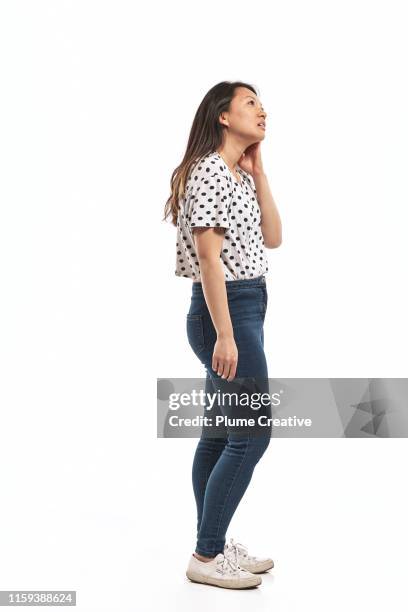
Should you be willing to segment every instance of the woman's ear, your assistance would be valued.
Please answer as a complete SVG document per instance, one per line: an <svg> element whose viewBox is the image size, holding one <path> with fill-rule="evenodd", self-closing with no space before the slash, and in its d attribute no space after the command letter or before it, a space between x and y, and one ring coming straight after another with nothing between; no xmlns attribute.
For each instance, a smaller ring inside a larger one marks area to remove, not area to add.
<svg viewBox="0 0 408 612"><path fill-rule="evenodd" d="M219 123L224 127L229 127L228 122L228 120L224 113L221 113L219 117Z"/></svg>

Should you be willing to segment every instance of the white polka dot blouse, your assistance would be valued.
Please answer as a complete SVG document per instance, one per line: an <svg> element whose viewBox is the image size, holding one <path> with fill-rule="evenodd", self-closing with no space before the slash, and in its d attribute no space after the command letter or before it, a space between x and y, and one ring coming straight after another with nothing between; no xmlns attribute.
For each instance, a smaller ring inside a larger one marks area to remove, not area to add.
<svg viewBox="0 0 408 612"><path fill-rule="evenodd" d="M218 152L215 151L201 158L192 168L188 177L184 195L179 201L179 209L177 223L177 238L176 247L177 253L175 274L196 280L201 280L199 262L193 238L194 227L220 227L225 228L223 244L220 254L225 280L249 279L268 273L268 261L260 225L261 214L256 195L256 189L251 175L238 167L237 169L242 181L236 179Z"/></svg>

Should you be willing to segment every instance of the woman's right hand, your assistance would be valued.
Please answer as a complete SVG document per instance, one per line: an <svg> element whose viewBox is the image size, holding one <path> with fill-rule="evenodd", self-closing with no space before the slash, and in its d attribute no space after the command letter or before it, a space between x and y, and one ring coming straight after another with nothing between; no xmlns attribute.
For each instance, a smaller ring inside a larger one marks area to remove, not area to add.
<svg viewBox="0 0 408 612"><path fill-rule="evenodd" d="M238 359L238 350L233 336L217 336L217 339L214 348L212 360L212 369L224 378L228 380L229 382L235 378Z"/></svg>

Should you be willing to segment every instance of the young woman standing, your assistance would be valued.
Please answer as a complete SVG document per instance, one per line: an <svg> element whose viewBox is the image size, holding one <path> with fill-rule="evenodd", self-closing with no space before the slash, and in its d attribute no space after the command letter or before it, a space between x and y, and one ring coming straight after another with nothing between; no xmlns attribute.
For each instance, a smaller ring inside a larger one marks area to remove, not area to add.
<svg viewBox="0 0 408 612"><path fill-rule="evenodd" d="M186 330L190 346L206 369L206 393L237 393L238 400L250 391L252 397L269 394L267 364L265 355L263 326L267 305L267 292L265 275L269 269L265 249L278 247L281 243L281 222L262 163L260 144L265 137L266 115L253 85L241 82L221 82L210 89L203 99L195 115L183 161L173 173L171 180L171 195L166 203L164 219L171 215L173 224L177 227L177 246L176 275L192 279L192 293L190 307L186 317ZM211 417L225 416L225 423L219 427L204 427L194 456L192 471L193 488L197 507L197 539L195 551L191 556L186 573L190 580L229 588L247 588L261 584L260 573L273 567L273 561L248 555L246 548L234 542L226 543L226 532L232 517L250 482L255 466L270 443L270 428L245 425L244 417L235 425L236 417L272 416L270 401L255 411L237 401L230 406L220 402L213 407Z"/></svg>

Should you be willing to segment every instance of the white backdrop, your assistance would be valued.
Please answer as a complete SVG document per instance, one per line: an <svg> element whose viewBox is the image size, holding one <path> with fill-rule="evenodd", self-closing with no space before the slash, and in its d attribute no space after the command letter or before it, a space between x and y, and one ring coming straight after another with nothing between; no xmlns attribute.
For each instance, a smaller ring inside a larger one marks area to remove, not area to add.
<svg viewBox="0 0 408 612"><path fill-rule="evenodd" d="M262 150L265 168L283 222L283 244L269 252L268 295L265 341L270 377L406 377L407 145L406 21L403 2L313 1L170 3L165 2L4 0L0 6L1 118L0 318L1 382L1 505L0 590L76 589L79 610L207 609L217 602L240 609L291 611L382 610L392 597L394 612L406 609L406 468L408 453L406 440L277 440L270 446L232 523L230 535L250 545L250 552L270 554L277 565L259 589L242 593L190 584L183 574L194 545L195 512L190 481L191 460L196 440L156 440L156 377L202 377L203 368L191 350L184 332L192 281L175 276L175 227L161 221L173 169L180 163L197 106L208 89L221 80L245 80L257 86L269 119Z"/></svg>

